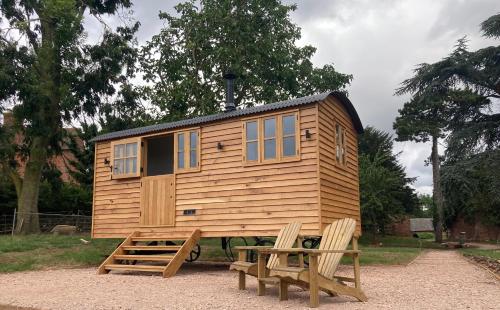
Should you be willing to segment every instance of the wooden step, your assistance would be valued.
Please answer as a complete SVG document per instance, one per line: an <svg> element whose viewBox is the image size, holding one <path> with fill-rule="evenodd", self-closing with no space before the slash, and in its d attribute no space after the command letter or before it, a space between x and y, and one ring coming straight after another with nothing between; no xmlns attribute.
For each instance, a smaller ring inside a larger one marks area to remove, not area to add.
<svg viewBox="0 0 500 310"><path fill-rule="evenodd" d="M113 264L109 264L104 267L107 271L112 270L118 270L133 271L160 272L160 273L164 271L165 267L163 266L140 265L127 265Z"/></svg>
<svg viewBox="0 0 500 310"><path fill-rule="evenodd" d="M113 257L117 260L146 261L170 261L176 255L116 255Z"/></svg>
<svg viewBox="0 0 500 310"><path fill-rule="evenodd" d="M173 246L123 246L122 249L129 251L129 250L146 251L175 251L179 250L182 246L180 245L177 245Z"/></svg>
<svg viewBox="0 0 500 310"><path fill-rule="evenodd" d="M147 272L159 272L163 274L163 277L169 277L174 276L198 242L201 236L200 229L195 229L187 239L180 245L154 245L150 246L144 245L134 245L134 242L161 241L168 241L172 240L156 236L152 237L140 236L140 232L136 231L132 232L113 252L107 259L102 262L98 269L98 274L105 274L112 270L144 271ZM135 261L151 261L164 262L164 266L138 265L116 264L124 260ZM161 255L158 253L155 255L146 255L142 253L138 255L128 254L124 251L161 251L176 252L169 255Z"/></svg>
<svg viewBox="0 0 500 310"><path fill-rule="evenodd" d="M132 237L132 241L135 242L145 242L162 241L185 241L182 239L174 239L166 237L156 237L152 236L154 237Z"/></svg>

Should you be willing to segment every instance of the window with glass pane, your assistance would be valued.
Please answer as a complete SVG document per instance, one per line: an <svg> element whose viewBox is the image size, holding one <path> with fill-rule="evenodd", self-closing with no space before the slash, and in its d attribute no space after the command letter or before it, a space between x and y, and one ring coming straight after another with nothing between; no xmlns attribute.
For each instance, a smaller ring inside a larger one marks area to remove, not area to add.
<svg viewBox="0 0 500 310"><path fill-rule="evenodd" d="M345 139L346 131L344 127L343 127L339 124L335 124L335 155L337 163L344 165L346 164L346 143Z"/></svg>
<svg viewBox="0 0 500 310"><path fill-rule="evenodd" d="M184 157L185 159L184 153L185 155L184 150L185 145L184 142L184 133L179 133L177 136L177 168L182 169L183 169L185 165L184 162Z"/></svg>
<svg viewBox="0 0 500 310"><path fill-rule="evenodd" d="M341 128L339 124L336 124L335 127L335 142L336 148L335 146L336 158L337 162L340 162L341 154L341 141L340 137L341 133Z"/></svg>
<svg viewBox="0 0 500 310"><path fill-rule="evenodd" d="M267 119L264 119L264 160L273 159L277 158L276 157L276 118L271 118Z"/></svg>
<svg viewBox="0 0 500 310"><path fill-rule="evenodd" d="M258 122L256 121L248 121L250 122L246 122L246 160L249 161L257 161L258 159Z"/></svg>
<svg viewBox="0 0 500 310"><path fill-rule="evenodd" d="M138 170L137 166L138 144L137 142L128 143L118 144L114 145L113 156L113 175L125 175L136 174Z"/></svg>
<svg viewBox="0 0 500 310"><path fill-rule="evenodd" d="M197 167L197 151L198 135L196 131L192 131L191 133L190 131L190 167L193 168Z"/></svg>
<svg viewBox="0 0 500 310"><path fill-rule="evenodd" d="M345 134L345 130L346 129L342 128L341 137L341 162L344 166L346 163L346 147Z"/></svg>
<svg viewBox="0 0 500 310"><path fill-rule="evenodd" d="M295 114L293 115L282 116L282 138L283 146L282 153L284 157L291 156L297 156L296 145L296 118Z"/></svg>

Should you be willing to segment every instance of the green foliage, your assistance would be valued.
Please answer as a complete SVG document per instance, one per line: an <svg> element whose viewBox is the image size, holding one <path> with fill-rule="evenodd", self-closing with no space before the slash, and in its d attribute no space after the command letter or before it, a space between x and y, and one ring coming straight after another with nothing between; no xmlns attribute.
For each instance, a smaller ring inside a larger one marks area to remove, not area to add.
<svg viewBox="0 0 500 310"><path fill-rule="evenodd" d="M224 100L224 82L221 75L229 71L236 73L235 104L241 106L251 106L255 104L274 102L321 91L343 89L350 81L352 76L338 73L331 64L316 69L312 64L311 59L316 49L311 46L297 47L296 42L301 38L300 29L290 21L290 13L296 9L296 5L284 5L278 0L231 1L206 0L198 1L190 0L176 5L177 15L171 15L162 11L159 16L165 23L165 27L147 43L141 52L141 65L144 71L144 78L150 84L143 90L153 104L164 113L163 118L170 120L181 119L191 116L211 114L221 110L221 104Z"/></svg>
<svg viewBox="0 0 500 310"><path fill-rule="evenodd" d="M479 220L486 225L495 226L500 226L500 150L496 150L480 153L470 158L453 163L444 165L442 171L442 177L443 189L445 193L447 209L446 216L447 224L450 225L459 214L471 220Z"/></svg>
<svg viewBox="0 0 500 310"><path fill-rule="evenodd" d="M418 201L413 189L409 186L415 179L407 178L404 169L398 161L397 156L393 154L393 140L390 134L384 132L371 127L367 127L359 139L359 153L360 187L362 222L365 227L374 233L379 232L383 233L386 225L390 223L396 218L404 214L412 214L418 211Z"/></svg>
<svg viewBox="0 0 500 310"><path fill-rule="evenodd" d="M62 125L87 116L93 117L98 111L111 107L109 98L113 98L121 107L123 102L137 99L137 92L126 81L134 76L137 52L134 35L138 28L138 23L128 27L118 27L115 31L103 24L103 33L101 40L94 44L85 42L86 36L84 19L94 17L102 24L101 14L112 14L121 8L130 8L130 0L90 1L64 0L37 0L33 1L0 1L3 25L9 30L0 32L0 51L2 55L0 62L0 111L9 104L14 112L15 124L13 128L22 140L0 138L0 166L13 181L17 191L18 207L22 214L38 213L38 196L43 167L51 155L60 154L65 132ZM38 232L38 216L25 216L16 230L23 233ZM26 163L23 175L11 164L19 158L26 158ZM127 107L135 104L127 102Z"/></svg>
<svg viewBox="0 0 500 310"><path fill-rule="evenodd" d="M418 197L419 206L418 210L415 214L415 216L420 217L430 217L434 218L436 210L432 196L427 194L419 194ZM426 210L423 209L425 208Z"/></svg>
<svg viewBox="0 0 500 310"><path fill-rule="evenodd" d="M16 194L15 187L11 180L3 174L0 178L0 214L12 214L17 205L16 200L17 195Z"/></svg>
<svg viewBox="0 0 500 310"><path fill-rule="evenodd" d="M488 19L481 23L481 29L483 32L484 36L494 38L500 38L500 14L496 14L488 18Z"/></svg>

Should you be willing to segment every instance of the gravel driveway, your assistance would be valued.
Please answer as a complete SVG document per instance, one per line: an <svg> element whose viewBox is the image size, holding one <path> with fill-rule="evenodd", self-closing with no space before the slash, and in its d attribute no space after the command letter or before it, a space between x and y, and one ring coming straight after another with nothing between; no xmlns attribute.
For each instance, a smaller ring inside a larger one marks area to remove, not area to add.
<svg viewBox="0 0 500 310"><path fill-rule="evenodd" d="M98 276L95 269L74 269L16 273L0 275L0 304L7 305L31 307L39 309L302 309L308 307L308 293L296 288L290 287L289 301L279 302L276 288L268 288L268 295L263 297L256 296L256 279L247 279L248 291L237 291L237 275L227 271L227 265L192 264L180 271L177 276L166 280L158 276L148 276L132 274L115 274ZM500 301L500 284L492 275L462 258L456 251L430 251L423 254L408 266L377 266L363 267L361 274L363 287L369 299L367 303L356 302L347 297L331 297L321 294L321 308L354 309L499 309ZM346 267L341 272L350 271Z"/></svg>

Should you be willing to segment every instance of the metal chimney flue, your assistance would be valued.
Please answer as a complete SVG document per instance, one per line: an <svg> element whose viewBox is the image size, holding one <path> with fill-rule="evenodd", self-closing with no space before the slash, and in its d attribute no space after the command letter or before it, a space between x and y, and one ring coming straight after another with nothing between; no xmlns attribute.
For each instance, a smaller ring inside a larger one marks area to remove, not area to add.
<svg viewBox="0 0 500 310"><path fill-rule="evenodd" d="M224 75L223 77L226 81L226 95L225 112L230 112L236 110L236 108L234 98L234 81L236 77L237 76L233 73L229 72L225 74Z"/></svg>

